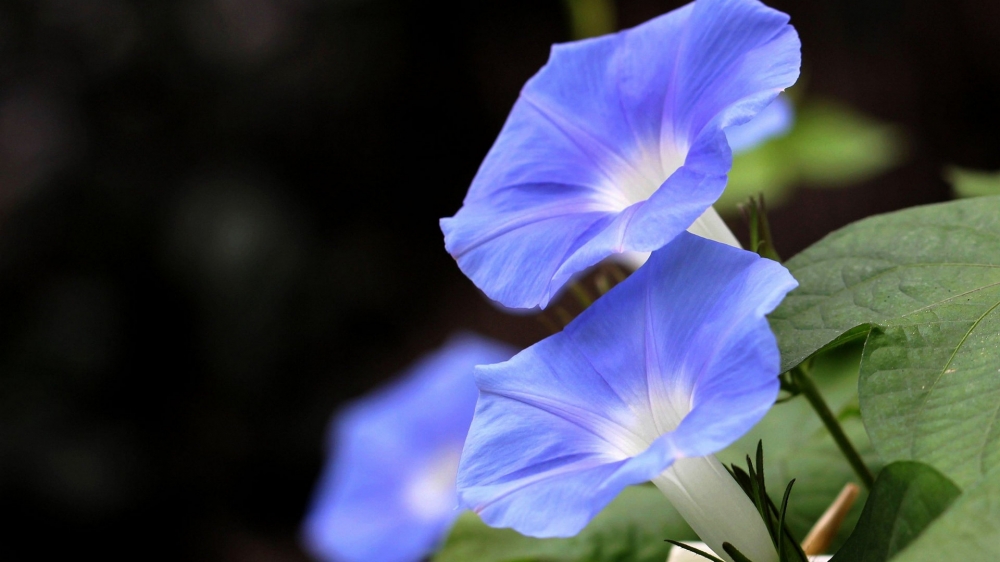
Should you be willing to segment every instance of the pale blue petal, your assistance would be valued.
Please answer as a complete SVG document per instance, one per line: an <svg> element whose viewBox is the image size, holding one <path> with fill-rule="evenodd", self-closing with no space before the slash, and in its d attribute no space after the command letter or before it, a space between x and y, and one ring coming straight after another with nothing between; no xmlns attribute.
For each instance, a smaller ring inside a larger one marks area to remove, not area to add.
<svg viewBox="0 0 1000 562"><path fill-rule="evenodd" d="M783 95L778 97L755 117L750 121L744 124L730 127L725 130L729 145L734 154L749 150L766 141L784 134L789 131L794 120L794 110L790 101Z"/></svg>
<svg viewBox="0 0 1000 562"><path fill-rule="evenodd" d="M462 458L458 479L460 504L476 510L489 525L511 527L531 536L568 536L576 533L625 486L646 481L660 474L678 457L704 455L721 449L746 432L772 404L777 394L778 350L765 316L796 283L782 265L747 252L683 232L665 248L654 252L645 266L589 307L562 332L532 346L502 364L477 367L475 377L481 393Z"/></svg>
<svg viewBox="0 0 1000 562"><path fill-rule="evenodd" d="M678 393L687 396L690 410L670 436L671 447L687 457L708 455L727 446L763 417L777 396L780 359L775 338L765 318L797 283L782 265L754 254L684 233L682 237L661 251L673 253L669 260L662 259L639 269L658 281L659 290L649 294L649 323L660 372L672 373L668 385L666 377L650 380L651 396L667 400Z"/></svg>
<svg viewBox="0 0 1000 562"><path fill-rule="evenodd" d="M685 49L678 61L674 89L667 96L665 112L671 116L671 124L665 123L661 133L664 139L692 139L702 134L713 134L719 129L747 123L783 90L795 82L798 76L801 60L799 39L794 29L788 25L789 16L752 0L713 0L709 2L695 2L689 25L690 35L687 44L701 47Z"/></svg>
<svg viewBox="0 0 1000 562"><path fill-rule="evenodd" d="M663 246L695 221L721 194L732 159L723 127L735 127L751 119L798 77L799 42L787 16L752 0L700 0L619 34L554 46L548 63L525 86L495 144L484 161L458 214L441 221L446 247L462 269L487 296L511 308L544 307L571 277L609 255L630 251L648 252Z"/></svg>
<svg viewBox="0 0 1000 562"><path fill-rule="evenodd" d="M444 347L415 364L394 384L352 404L333 420L330 430L331 457L317 485L311 507L303 524L304 546L319 560L346 562L414 562L421 559L443 538L458 512L454 476L478 394L472 375L473 366L508 359L513 351L498 343L468 335L453 338Z"/></svg>
<svg viewBox="0 0 1000 562"><path fill-rule="evenodd" d="M559 286L552 282L561 264L561 257L574 254L589 238L586 234L592 231L605 232L607 225L617 219L617 214L597 209L587 196L584 188L552 185L520 185L497 191L474 203L466 204L455 218L441 220L449 252L462 257L458 260L464 268L477 271L491 279L494 289L486 295L508 307L527 308L547 303ZM539 302L538 295L544 295L544 303ZM572 232L581 233L576 236L564 235ZM556 237L553 232L565 234Z"/></svg>

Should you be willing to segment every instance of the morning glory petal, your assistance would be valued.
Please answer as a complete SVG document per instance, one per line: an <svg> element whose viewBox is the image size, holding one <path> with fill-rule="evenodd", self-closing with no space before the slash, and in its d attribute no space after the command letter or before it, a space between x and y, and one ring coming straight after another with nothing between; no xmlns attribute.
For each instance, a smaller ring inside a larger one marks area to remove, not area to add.
<svg viewBox="0 0 1000 562"><path fill-rule="evenodd" d="M704 48L687 50L677 63L675 88L672 96L668 95L665 111L672 116L672 125L661 128L661 135L664 139L685 138L703 134L715 134L716 130L710 124L725 128L748 122L798 78L800 63L800 43L794 28L788 25L789 17L758 2L745 0L719 0L711 3L696 2L691 18L689 44Z"/></svg>
<svg viewBox="0 0 1000 562"><path fill-rule="evenodd" d="M458 512L455 482L459 458L478 395L472 376L474 365L506 360L514 351L484 338L468 335L453 338L441 349L417 362L394 384L352 404L332 421L330 432L332 458L322 474L302 528L304 545L317 559L344 562L415 562L422 559L446 534Z"/></svg>
<svg viewBox="0 0 1000 562"><path fill-rule="evenodd" d="M788 133L794 121L794 108L784 95L778 97L752 120L744 124L730 127L725 130L729 145L734 154L749 150L770 139Z"/></svg>
<svg viewBox="0 0 1000 562"><path fill-rule="evenodd" d="M548 63L526 83L501 132L481 166L457 215L441 220L446 246L461 268L489 297L512 308L544 307L567 281L584 269L613 254L656 251L694 223L722 193L732 158L725 132L748 122L797 79L800 59L798 38L786 15L752 0L701 0L617 34L554 46Z"/></svg>
<svg viewBox="0 0 1000 562"><path fill-rule="evenodd" d="M672 243L654 252L644 266L593 304L561 332L525 350L504 363L476 368L476 380L481 392L459 469L458 486L461 505L476 510L489 525L509 527L531 536L568 536L576 533L625 486L661 478L677 460L708 455L732 443L764 415L777 396L779 360L777 345L765 317L797 283L782 265L751 253L682 232ZM670 478L690 481L684 473ZM732 532L749 524L741 521Z"/></svg>
<svg viewBox="0 0 1000 562"><path fill-rule="evenodd" d="M773 138L786 134L790 129L794 120L794 109L786 97L779 96L753 119L745 124L730 127L724 130L731 150L735 154L755 148L756 146ZM740 248L740 243L715 209L711 206L687 228L688 232L735 247ZM616 261L622 263L633 271L642 265L649 258L649 252L625 252L615 257Z"/></svg>

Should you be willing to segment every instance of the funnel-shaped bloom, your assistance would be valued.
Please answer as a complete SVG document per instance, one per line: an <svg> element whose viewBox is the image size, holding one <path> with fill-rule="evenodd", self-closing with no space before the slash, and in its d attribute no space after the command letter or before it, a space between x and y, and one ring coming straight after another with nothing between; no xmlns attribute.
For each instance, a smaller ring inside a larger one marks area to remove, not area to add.
<svg viewBox="0 0 1000 562"><path fill-rule="evenodd" d="M396 383L352 404L335 418L330 428L331 458L317 486L310 510L303 524L303 538L306 548L319 560L341 562L415 562L422 559L447 532L458 513L455 482L459 459L478 395L472 375L475 365L507 360L514 352L506 346L470 335L451 339L444 347L411 367Z"/></svg>
<svg viewBox="0 0 1000 562"><path fill-rule="evenodd" d="M700 0L618 34L554 46L547 64L525 84L500 134L482 164L457 215L441 220L446 246L463 271L487 296L511 308L544 307L570 277L608 256L626 251L649 252L662 247L706 212L723 191L733 158L723 129L747 123L799 77L800 42L786 15L754 0Z"/></svg>
<svg viewBox="0 0 1000 562"><path fill-rule="evenodd" d="M722 552L721 541L729 541L756 562L769 562L777 559L768 533L748 498L712 454L732 443L764 415L778 395L779 351L765 317L797 283L782 265L754 254L682 232L672 243L654 253L643 267L593 304L561 332L525 350L503 364L477 367L475 377L481 393L462 458L458 480L460 504L477 511L486 523L541 537L574 535L626 486L653 480L713 551Z"/></svg>

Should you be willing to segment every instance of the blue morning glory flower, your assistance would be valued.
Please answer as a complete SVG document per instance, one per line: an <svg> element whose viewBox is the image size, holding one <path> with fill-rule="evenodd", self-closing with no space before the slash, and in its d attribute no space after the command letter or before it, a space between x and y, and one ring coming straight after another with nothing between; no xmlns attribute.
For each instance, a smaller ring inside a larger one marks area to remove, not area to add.
<svg viewBox="0 0 1000 562"><path fill-rule="evenodd" d="M713 454L741 436L767 412L778 394L779 351L765 317L797 283L782 265L746 252L681 231L672 243L655 252L644 266L597 301L559 333L540 342L501 364L476 367L476 381L481 393L462 457L458 480L460 504L476 511L488 525L513 528L532 537L573 536L626 486L653 480L712 550L721 554L723 541L730 542L756 562L775 562L776 554L764 525L751 502Z"/></svg>
<svg viewBox="0 0 1000 562"><path fill-rule="evenodd" d="M441 220L446 247L464 272L487 296L511 308L544 307L572 276L608 256L624 252L650 252L665 245L707 211L723 190L733 158L724 130L747 123L799 77L800 41L787 15L753 0L700 0L618 34L554 46L547 64L525 84L500 134L480 168L457 215Z"/></svg>
<svg viewBox="0 0 1000 562"><path fill-rule="evenodd" d="M451 339L443 348L417 362L394 384L353 403L335 418L330 428L332 456L317 485L312 505L302 526L305 547L320 560L342 562L416 562L428 554L446 534L458 513L455 480L462 447L470 424L478 393L472 376L474 365L507 360L514 350L482 338L468 335Z"/></svg>

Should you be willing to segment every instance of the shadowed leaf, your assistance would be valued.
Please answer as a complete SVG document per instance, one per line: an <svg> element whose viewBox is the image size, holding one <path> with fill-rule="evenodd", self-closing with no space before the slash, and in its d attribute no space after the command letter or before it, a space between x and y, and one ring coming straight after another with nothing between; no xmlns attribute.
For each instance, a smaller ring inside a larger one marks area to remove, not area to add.
<svg viewBox="0 0 1000 562"><path fill-rule="evenodd" d="M1000 469L995 469L976 484L967 488L961 496L914 541L894 558L892 562L939 562L945 560L967 561L978 560L1000 560Z"/></svg>
<svg viewBox="0 0 1000 562"><path fill-rule="evenodd" d="M863 512L854 532L830 562L886 562L911 542L962 493L952 482L929 466L921 463L905 461L891 464L885 467L877 477Z"/></svg>

